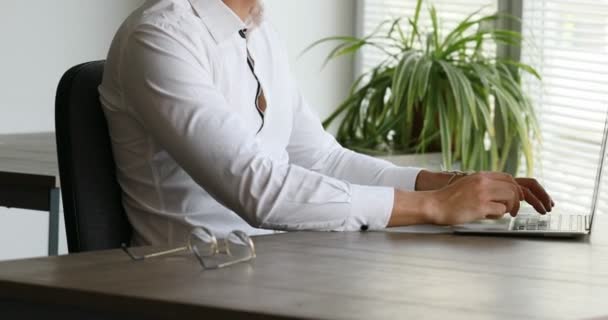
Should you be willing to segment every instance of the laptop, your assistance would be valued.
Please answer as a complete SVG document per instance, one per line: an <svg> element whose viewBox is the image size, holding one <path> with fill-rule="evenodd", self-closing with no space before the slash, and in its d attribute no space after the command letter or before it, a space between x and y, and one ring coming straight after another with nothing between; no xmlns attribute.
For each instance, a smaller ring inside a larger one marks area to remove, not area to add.
<svg viewBox="0 0 608 320"><path fill-rule="evenodd" d="M453 231L457 234L474 234L510 236L533 236L556 237L578 237L589 235L592 229L593 221L597 208L603 168L605 162L607 139L608 141L608 115L605 122L598 167L596 173L593 191L591 209L588 214L577 214L549 213L545 215L541 215L537 213L531 208L525 209L520 212L517 217L510 217L497 220L483 220L466 224L454 226Z"/></svg>

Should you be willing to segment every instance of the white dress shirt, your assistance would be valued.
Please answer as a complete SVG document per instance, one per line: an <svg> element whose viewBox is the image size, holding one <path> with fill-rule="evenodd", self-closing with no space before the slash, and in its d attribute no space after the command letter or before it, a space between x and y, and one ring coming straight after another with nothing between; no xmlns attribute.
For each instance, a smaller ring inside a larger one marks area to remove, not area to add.
<svg viewBox="0 0 608 320"><path fill-rule="evenodd" d="M413 190L419 169L398 167L386 162L344 149L326 132L299 92L290 71L286 51L273 27L266 21L248 31L245 40L238 32L247 26L220 0L149 0L129 17L119 30L111 46L100 91L102 104L107 118L117 166L117 177L123 191L123 202L134 231L134 244L159 244L183 242L192 226L206 225L220 237L237 228L251 234L267 233L271 230L322 230L347 231L385 228L391 215L395 188ZM268 106L264 113L258 111L255 104L258 77ZM255 77L247 63L247 49L255 62Z"/></svg>

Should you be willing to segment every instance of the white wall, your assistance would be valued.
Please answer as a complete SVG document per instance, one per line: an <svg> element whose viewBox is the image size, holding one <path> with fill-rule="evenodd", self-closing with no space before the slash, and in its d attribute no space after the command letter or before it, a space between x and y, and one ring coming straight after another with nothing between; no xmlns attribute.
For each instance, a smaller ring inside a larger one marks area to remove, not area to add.
<svg viewBox="0 0 608 320"><path fill-rule="evenodd" d="M69 67L82 62L104 58L115 30L125 18L143 0L36 0L32 1L16 0L0 0L0 133L10 133L54 131L54 99L56 87L61 76ZM0 260L43 255L47 253L48 213L0 208ZM62 220L60 247L61 253L67 250Z"/></svg>
<svg viewBox="0 0 608 320"><path fill-rule="evenodd" d="M54 98L56 86L61 76L69 67L82 62L104 58L114 33L122 21L142 0L0 0L0 7L0 133L54 131ZM328 49L316 49L297 60L298 55L306 46L319 38L338 34L353 35L355 0L265 0L268 14L285 39L291 58L294 72L303 92L315 110L324 118L345 97L353 76L353 61L346 59L331 64L321 71L321 66ZM44 213L0 208L0 260L44 255L46 251L47 227L48 215ZM66 252L65 235L61 232L60 251Z"/></svg>
<svg viewBox="0 0 608 320"><path fill-rule="evenodd" d="M0 36L1 42L0 71L0 133L44 131L51 131L54 127L53 114L55 90L61 75L70 67L77 63L104 58L115 30L133 8L143 1L139 0L36 0L32 1L14 0L1 0L0 5Z"/></svg>
<svg viewBox="0 0 608 320"><path fill-rule="evenodd" d="M278 29L287 45L291 57L292 67L304 95L310 104L323 119L346 97L354 76L353 69L353 60L348 58L340 59L332 62L322 69L323 63L331 45L323 45L298 58L303 49L315 41L325 37L339 35L355 35L355 14L356 0L308 0L304 1L292 0L266 0L266 5L268 16Z"/></svg>
<svg viewBox="0 0 608 320"><path fill-rule="evenodd" d="M143 0L29 0L1 0L0 37L1 41L0 70L0 133L50 131L54 129L53 108L56 85L63 72L77 63L104 58L115 30L132 9ZM268 14L283 36L291 56L294 71L304 94L320 115L325 116L336 106L345 95L353 76L352 60L343 59L320 70L328 46L310 52L299 59L296 58L306 46L319 38L336 34L345 35L353 34L355 21L354 14L356 0L309 0L305 1L289 0L265 0Z"/></svg>

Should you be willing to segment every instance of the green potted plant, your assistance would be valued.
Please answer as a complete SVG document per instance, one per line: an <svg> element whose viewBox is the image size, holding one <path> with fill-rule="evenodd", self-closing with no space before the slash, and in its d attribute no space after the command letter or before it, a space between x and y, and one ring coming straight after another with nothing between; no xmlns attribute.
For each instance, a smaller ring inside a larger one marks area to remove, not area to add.
<svg viewBox="0 0 608 320"><path fill-rule="evenodd" d="M500 19L511 18L498 14L477 17L479 11L470 15L449 32L442 35L435 7L430 7L429 12L432 27L427 31L420 29L422 0L418 0L413 17L385 21L370 34L363 37L331 37L322 39L312 44L305 51L325 42L338 42L325 61L356 52L364 47L373 47L385 53L387 58L356 80L348 97L324 122L325 127L341 118L337 134L338 141L348 148L373 155L419 153L440 150L444 168L450 170L457 161L463 170L517 171L516 166L507 162L518 162L523 152L529 174L533 169L533 140L540 136L534 109L520 82L521 70L541 79L539 75L532 67L513 60L499 58L485 50L497 45L518 46L522 43L521 33L496 27Z"/></svg>

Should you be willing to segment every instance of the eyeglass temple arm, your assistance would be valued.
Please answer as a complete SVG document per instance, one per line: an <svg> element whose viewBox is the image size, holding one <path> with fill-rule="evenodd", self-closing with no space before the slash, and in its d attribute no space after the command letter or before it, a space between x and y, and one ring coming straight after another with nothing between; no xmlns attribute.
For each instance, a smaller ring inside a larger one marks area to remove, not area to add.
<svg viewBox="0 0 608 320"><path fill-rule="evenodd" d="M243 258L239 259L216 265L211 267L205 266L205 268L210 269L218 269L230 266L244 262L252 261L255 257L256 256L249 256L251 257Z"/></svg>
<svg viewBox="0 0 608 320"><path fill-rule="evenodd" d="M195 256L200 263L203 268L208 270L212 270L219 269L230 266L240 263L250 261L255 259L256 257L255 250L252 248L251 256L234 260L219 264L215 265L213 265L206 263L203 257L196 251L194 251L195 255Z"/></svg>
<svg viewBox="0 0 608 320"><path fill-rule="evenodd" d="M173 249L154 253L146 255L140 256L133 254L126 245L125 243L121 244L121 249L132 259L136 261L140 261L145 259L167 255L184 251L188 250L188 247L186 246Z"/></svg>
<svg viewBox="0 0 608 320"><path fill-rule="evenodd" d="M214 270L219 269L233 265L243 262L249 261L253 259L251 257L238 259L233 261L228 262L215 265L210 264L206 263L204 259L200 256L199 255L195 255L195 256L200 263L203 268L207 270Z"/></svg>

